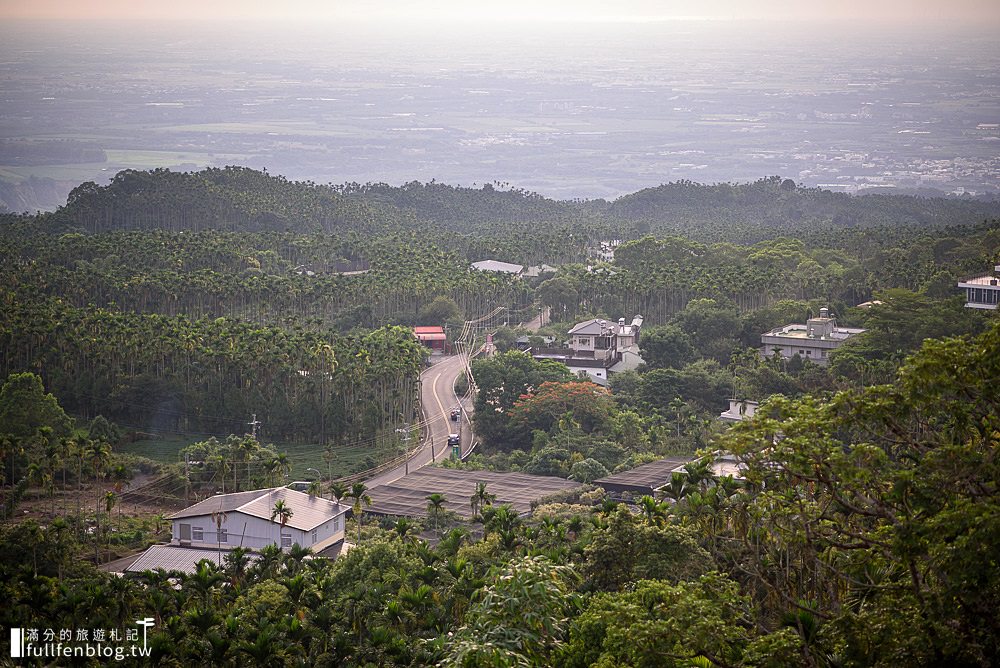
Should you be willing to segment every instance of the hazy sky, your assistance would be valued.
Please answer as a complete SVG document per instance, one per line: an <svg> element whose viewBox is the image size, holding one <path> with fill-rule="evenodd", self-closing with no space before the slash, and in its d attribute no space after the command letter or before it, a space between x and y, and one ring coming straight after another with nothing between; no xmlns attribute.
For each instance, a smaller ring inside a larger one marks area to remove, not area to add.
<svg viewBox="0 0 1000 668"><path fill-rule="evenodd" d="M333 19L424 21L580 21L584 22L669 20L673 19L833 21L893 22L932 25L944 22L977 25L1000 24L1000 0L838 0L834 2L818 2L807 0L618 0L506 0L492 3L473 0L286 0L282 2L255 0L43 0L0 0L0 19L130 20L216 20L220 19L269 20L282 19L311 21Z"/></svg>

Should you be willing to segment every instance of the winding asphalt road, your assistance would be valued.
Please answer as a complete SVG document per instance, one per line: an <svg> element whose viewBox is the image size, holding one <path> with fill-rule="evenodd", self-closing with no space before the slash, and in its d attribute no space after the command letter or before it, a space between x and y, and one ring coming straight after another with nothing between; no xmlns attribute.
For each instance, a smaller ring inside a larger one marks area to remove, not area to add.
<svg viewBox="0 0 1000 668"><path fill-rule="evenodd" d="M465 357L460 355L434 357L435 362L421 373L421 400L426 437L424 445L406 464L385 472L364 482L369 488L394 482L408 473L439 459L449 457L451 453L447 442L449 434L459 432L462 438L462 451L466 451L471 445L470 403L463 406L462 418L458 423L450 420L451 410L460 404L454 392L454 384L465 368Z"/></svg>

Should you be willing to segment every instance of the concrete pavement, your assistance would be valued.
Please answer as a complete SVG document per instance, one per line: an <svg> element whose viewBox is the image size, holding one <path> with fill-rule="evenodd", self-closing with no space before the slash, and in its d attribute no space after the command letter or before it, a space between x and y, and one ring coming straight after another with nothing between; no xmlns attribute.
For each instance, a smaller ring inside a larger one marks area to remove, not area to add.
<svg viewBox="0 0 1000 668"><path fill-rule="evenodd" d="M367 480L366 484L369 488L394 482L408 473L439 459L450 457L451 452L447 442L449 433L459 432L462 437L462 447L464 452L471 444L472 433L470 419L471 403L464 405L460 422L453 422L450 418L451 410L459 405L459 399L454 392L454 384L466 367L463 355L441 356L436 362L421 373L421 402L426 436L424 446L405 464Z"/></svg>

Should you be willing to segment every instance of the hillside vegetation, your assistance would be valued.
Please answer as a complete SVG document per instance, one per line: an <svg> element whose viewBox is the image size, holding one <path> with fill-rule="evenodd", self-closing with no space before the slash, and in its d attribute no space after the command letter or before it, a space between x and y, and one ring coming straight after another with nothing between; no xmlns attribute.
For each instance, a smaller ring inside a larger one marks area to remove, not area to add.
<svg viewBox="0 0 1000 668"><path fill-rule="evenodd" d="M998 471L1000 323L996 312L965 308L958 278L989 271L1000 257L1000 225L995 204L893 196L847 197L768 178L745 184L671 183L611 201L558 202L497 183L477 190L434 183L317 185L236 167L191 173L122 171L106 186L85 183L54 213L0 218L0 403L0 622L15 628L118 628L151 615L150 646L154 665L678 667L991 665L998 652ZM420 421L420 375L429 354L412 335L412 325L445 325L449 334L503 306L485 326L499 353L473 362L476 452L469 460L438 465L567 477L585 486L541 501L530 518L498 503L484 482L469 499L431 492L425 517L370 519L366 483L334 479L398 456ZM352 548L335 561L310 558L309 548L229 550L220 567L204 560L192 574L159 571L114 578L90 566L165 538L161 502L279 484L295 469L309 473L308 492L353 502ZM642 314L641 365L609 376L606 388L516 347L559 345L577 321L627 319ZM817 315L825 306L844 324L865 329L822 359L760 354L761 333ZM668 455L685 461L653 496L610 498L594 481ZM469 263L486 258L555 267L537 278L475 271ZM177 466L141 459L151 438L177 432ZM756 417L731 428L717 419L731 399L760 402ZM741 476L712 469L719 452L735 458ZM149 488L127 491L137 472L156 478ZM543 315L545 324L531 333L517 324ZM456 507L472 508L473 522L458 519Z"/></svg>

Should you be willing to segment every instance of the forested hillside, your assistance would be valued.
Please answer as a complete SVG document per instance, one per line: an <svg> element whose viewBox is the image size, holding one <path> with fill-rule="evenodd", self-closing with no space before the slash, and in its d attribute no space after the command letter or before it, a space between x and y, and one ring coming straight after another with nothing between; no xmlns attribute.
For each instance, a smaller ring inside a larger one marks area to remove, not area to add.
<svg viewBox="0 0 1000 668"><path fill-rule="evenodd" d="M99 232L128 229L272 231L379 234L399 229L508 237L510 227L540 231L538 223L594 239L606 237L634 238L647 233L679 233L698 240L752 243L794 231L798 235L839 228L893 226L921 227L976 223L1000 215L1000 203L881 194L853 197L816 188L799 188L789 179L770 177L751 183L705 185L686 181L674 182L621 197L614 201L556 201L504 184L488 184L478 189L434 183L321 185L310 182L295 182L247 168L227 167L187 173L158 169L150 172L122 171L106 187L87 182L72 190L66 206L38 218L42 227L49 230Z"/></svg>
<svg viewBox="0 0 1000 668"><path fill-rule="evenodd" d="M897 226L918 227L975 222L998 216L998 204L977 201L876 194L855 197L818 188L798 188L792 180L770 177L750 183L729 183L705 185L684 181L672 183L626 195L611 203L608 212L610 218L632 222L642 229L679 232L701 239L755 241L791 231L800 234L828 228Z"/></svg>
<svg viewBox="0 0 1000 668"><path fill-rule="evenodd" d="M355 401L307 419L277 407L317 377L291 376L274 387L209 402L197 383L242 385L235 367L220 378L197 377L218 364L197 361L183 373L168 364L121 373L117 361L90 353L44 360L74 342L72 336L51 338L52 321L90 322L107 318L141 332L155 316L164 328L204 338L184 359L220 343L210 324L223 317L233 327L272 332L276 338L310 336L334 346L358 346L344 338L351 331L473 317L503 305L516 317L533 313L534 301L549 307L558 322L597 314L612 318L642 313L649 327L669 323L693 300L712 300L747 320L743 330L717 335L710 357L725 365L733 345L752 345L762 326L778 324L772 316L752 317L783 300L829 304L839 313L883 290L902 288L939 299L952 295L957 277L989 267L1000 241L988 204L885 196L856 198L800 188L774 177L747 184L706 186L685 182L639 192L612 202L558 202L497 183L478 190L431 183L326 186L295 182L250 169L233 167L192 173L125 171L104 187L83 183L57 213L4 217L0 223L1 274L4 288L5 371L39 371L71 409L89 418L102 411L131 424L146 424L153 417L109 404L110 398L138 393L150 396L130 403L151 406L169 402L184 419L166 422L213 432L210 419L193 417L196 404L206 416L266 411L273 433L325 441L389 426L389 418L364 418ZM470 262L486 258L560 266L558 273L530 281L468 270ZM614 265L595 269L586 249L597 240L616 237L627 242L616 251ZM278 379L274 371L245 374L256 379ZM29 345L22 332L38 330L40 339ZM286 360L275 366L296 373ZM410 360L399 367L417 373Z"/></svg>
<svg viewBox="0 0 1000 668"><path fill-rule="evenodd" d="M241 167L190 173L122 172L106 187L83 183L54 214L0 217L0 494L4 523L0 533L0 590L5 624L70 627L82 617L109 627L137 616L153 615L152 659L157 665L536 666L804 666L988 665L997 652L996 487L998 326L996 312L966 308L957 280L989 271L1000 257L1000 223L991 204L885 196L849 198L770 178L747 184L669 184L609 202L559 202L497 184L477 190L437 184L327 186L296 182ZM420 375L429 354L411 333L413 324L445 325L450 335L498 306L507 325L489 321L498 354L474 361L476 452L466 460L437 465L572 478L585 487L541 500L530 518L497 503L484 483L470 499L430 494L425 518L366 518L367 484L336 479L398 456L420 423ZM114 579L78 561L82 554L99 563L167 538L159 503L279 483L295 466L311 493L352 501L357 545L334 561L310 558L309 548L230 550L219 567L204 560L193 574L156 572ZM558 346L581 319L628 320L643 315L636 367L607 376L607 388L515 348ZM831 308L841 323L865 329L824 359L760 355L761 333L814 315ZM669 455L684 461L655 497L612 499L593 481ZM550 266L544 275L523 277L472 270L469 263L486 258ZM756 418L731 429L718 418L731 400L760 403ZM711 458L729 451L741 476L716 472ZM173 438L168 466L146 458ZM156 479L129 496L137 471ZM474 521L460 520L454 506L473 507ZM538 332L516 325L545 314Z"/></svg>

